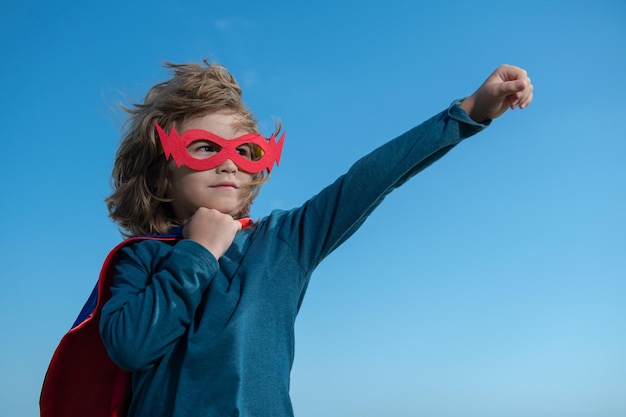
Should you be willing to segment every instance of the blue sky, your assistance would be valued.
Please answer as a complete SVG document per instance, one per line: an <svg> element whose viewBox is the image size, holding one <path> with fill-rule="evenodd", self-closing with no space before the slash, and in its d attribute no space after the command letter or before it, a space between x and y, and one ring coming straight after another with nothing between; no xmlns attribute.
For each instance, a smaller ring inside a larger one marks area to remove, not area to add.
<svg viewBox="0 0 626 417"><path fill-rule="evenodd" d="M298 320L296 357L292 377L292 395L297 417L450 416L616 417L626 415L626 179L624 122L626 83L626 4L620 1L436 2L393 1L237 2L48 2L27 0L3 6L0 46L3 57L0 111L4 136L3 191L0 311L0 417L36 417L39 391L52 352L88 297L107 252L121 240L103 204L123 116L115 104L140 100L149 87L168 76L160 63L198 61L207 56L228 66L243 86L245 100L257 115L264 133L271 133L274 118L280 118L288 135L281 163L253 206L253 216L262 217L273 209L297 207L342 173L360 156L445 108L453 99L470 94L501 62L526 67L536 88L535 101L527 110L510 112L390 196L353 238L329 257L314 276ZM319 151L327 156L322 168L315 161Z"/></svg>

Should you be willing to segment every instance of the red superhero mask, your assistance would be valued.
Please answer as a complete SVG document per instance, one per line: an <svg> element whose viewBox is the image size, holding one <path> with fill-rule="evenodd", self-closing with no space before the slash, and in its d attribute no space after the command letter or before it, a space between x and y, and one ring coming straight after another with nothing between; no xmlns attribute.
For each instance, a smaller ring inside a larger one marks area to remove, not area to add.
<svg viewBox="0 0 626 417"><path fill-rule="evenodd" d="M259 134L250 133L231 139L226 139L208 131L197 129L186 130L181 137L173 126L169 135L155 122L156 128L167 160L172 156L177 166L184 165L193 170L202 171L215 168L229 159L241 169L249 173L259 173L265 170L271 171L274 164L279 165L285 134L284 132L277 142L274 134L268 139ZM190 153L190 145L197 142L211 148L202 158L197 158Z"/></svg>

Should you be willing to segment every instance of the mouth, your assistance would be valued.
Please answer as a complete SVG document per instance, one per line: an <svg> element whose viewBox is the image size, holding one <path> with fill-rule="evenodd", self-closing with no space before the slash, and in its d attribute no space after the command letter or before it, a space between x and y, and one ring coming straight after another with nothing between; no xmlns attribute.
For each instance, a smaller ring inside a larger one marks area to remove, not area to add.
<svg viewBox="0 0 626 417"><path fill-rule="evenodd" d="M231 182L222 182L211 186L211 188L230 189L239 189L239 188L235 183Z"/></svg>

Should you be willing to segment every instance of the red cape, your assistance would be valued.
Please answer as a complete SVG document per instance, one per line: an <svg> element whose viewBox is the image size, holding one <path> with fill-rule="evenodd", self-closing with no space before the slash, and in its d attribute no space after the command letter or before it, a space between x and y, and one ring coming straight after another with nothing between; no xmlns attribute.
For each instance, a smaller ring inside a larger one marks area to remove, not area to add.
<svg viewBox="0 0 626 417"><path fill-rule="evenodd" d="M112 284L115 259L120 249L130 242L149 239L177 241L180 237L168 236L166 237L138 237L123 241L110 252L104 262L97 285L97 301L92 310L89 306L90 299L72 329L63 337L53 355L44 381L40 399L40 417L126 417L130 398L130 373L119 368L109 357L100 335L99 326L102 307L111 296L110 288Z"/></svg>
<svg viewBox="0 0 626 417"><path fill-rule="evenodd" d="M115 260L120 248L131 242L149 239L167 241L174 241L182 238L182 227L178 227L172 235L130 238L117 245L108 255L103 264L96 288L70 331L63 337L54 353L45 377L40 398L40 417L126 417L131 395L130 373L121 369L109 357L100 335L99 326L102 307L111 296L110 288L112 284ZM250 218L238 219L244 229L254 224Z"/></svg>

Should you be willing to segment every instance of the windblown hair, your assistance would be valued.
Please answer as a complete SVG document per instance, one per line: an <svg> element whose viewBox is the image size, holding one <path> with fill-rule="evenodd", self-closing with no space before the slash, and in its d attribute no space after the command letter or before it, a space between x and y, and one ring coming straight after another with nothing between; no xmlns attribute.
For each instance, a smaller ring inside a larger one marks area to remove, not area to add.
<svg viewBox="0 0 626 417"><path fill-rule="evenodd" d="M142 103L122 108L131 115L125 125L120 146L117 152L112 173L112 193L106 200L110 218L120 226L124 236L163 234L173 227L180 225L185 219L177 219L171 205L173 192L169 164L162 151L155 127L155 121L168 132L173 127L179 128L186 119L223 111L231 112L236 115L237 128L248 133L258 133L257 121L243 103L241 88L230 72L222 66L203 60L204 65L196 63L178 64L166 62L165 67L173 70L172 78L156 85L148 91ZM253 201L262 186L269 178L269 172L254 174L252 184L244 197L244 203L239 217L247 216ZM277 124L276 133L281 129Z"/></svg>

